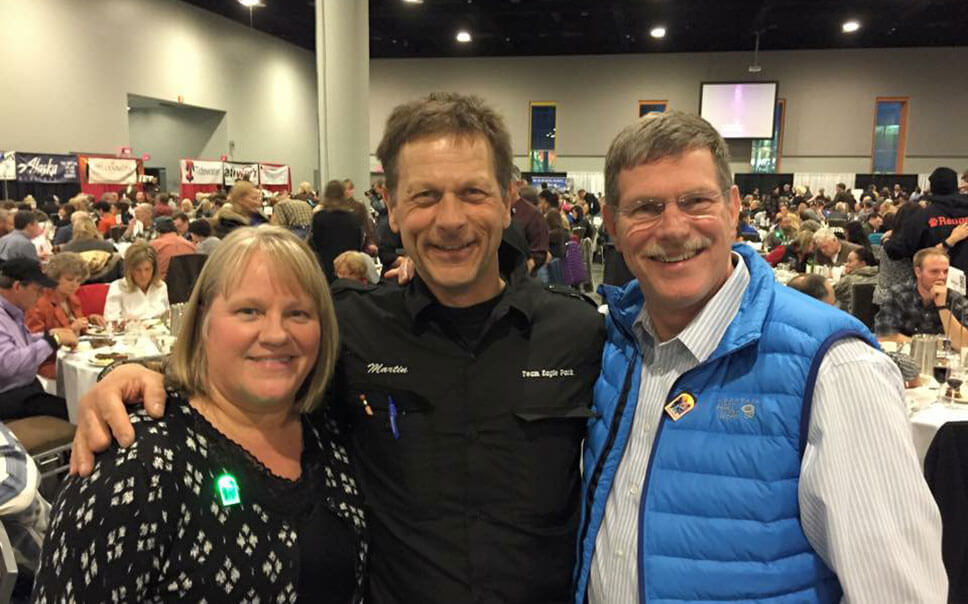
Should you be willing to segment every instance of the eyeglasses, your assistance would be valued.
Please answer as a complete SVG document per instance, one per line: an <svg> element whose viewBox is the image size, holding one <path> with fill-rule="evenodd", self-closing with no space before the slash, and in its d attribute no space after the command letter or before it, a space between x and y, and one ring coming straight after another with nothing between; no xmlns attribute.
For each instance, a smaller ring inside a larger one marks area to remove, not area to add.
<svg viewBox="0 0 968 604"><path fill-rule="evenodd" d="M729 190L715 192L699 192L685 194L677 198L675 202L681 212L691 219L700 219L713 217L720 201L724 199ZM618 213L634 223L650 225L658 222L664 213L667 202L659 199L640 199L629 205L618 209Z"/></svg>

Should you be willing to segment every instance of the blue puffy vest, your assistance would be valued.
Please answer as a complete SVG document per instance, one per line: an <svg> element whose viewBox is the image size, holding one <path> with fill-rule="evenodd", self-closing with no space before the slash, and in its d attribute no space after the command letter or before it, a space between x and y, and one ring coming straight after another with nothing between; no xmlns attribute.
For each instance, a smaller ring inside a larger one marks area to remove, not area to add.
<svg viewBox="0 0 968 604"><path fill-rule="evenodd" d="M877 346L870 331L853 317L775 282L770 268L748 245L734 246L750 270L750 281L736 316L710 358L676 380L666 402L686 391L695 397L696 406L676 422L662 414L642 489L638 540L639 602L738 601L776 602L838 602L842 592L836 577L811 547L802 530L799 517L798 484L816 374L829 345L844 337L859 337ZM604 288L610 312L601 374L594 391L594 405L600 416L591 420L584 459L583 502L576 577L576 603L584 602L595 543L614 475L625 448L637 405L642 355L631 327L643 304L637 280L622 288Z"/></svg>

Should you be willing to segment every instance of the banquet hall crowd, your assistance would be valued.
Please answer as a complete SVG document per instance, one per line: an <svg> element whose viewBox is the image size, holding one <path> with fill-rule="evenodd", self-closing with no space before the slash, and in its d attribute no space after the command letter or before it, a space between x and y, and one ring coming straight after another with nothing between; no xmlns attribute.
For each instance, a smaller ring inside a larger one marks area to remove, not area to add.
<svg viewBox="0 0 968 604"><path fill-rule="evenodd" d="M33 590L33 601L215 601L613 603L660 601L946 602L968 588L942 561L942 520L912 445L904 395L905 363L880 351L878 341L904 341L919 333L946 334L956 348L968 343L965 297L945 286L950 266L968 271L968 176L940 166L925 190L870 186L858 198L842 183L831 196L802 186L742 192L733 184L726 143L702 118L677 111L646 116L617 133L605 157L605 194L531 186L514 166L504 119L478 97L436 92L393 109L376 153L386 171L359 200L350 179L271 194L246 181L190 200L141 191L2 204L0 242L0 421L41 414L67 418L63 400L46 392L36 376L55 378L56 354L95 326L165 318L180 256L204 255L164 375L131 362L110 371L80 403L70 471L52 508ZM620 252L634 280L590 295L593 258L605 240ZM77 291L88 283L108 284L103 313L84 314ZM859 320L858 285L873 286L873 330Z"/></svg>

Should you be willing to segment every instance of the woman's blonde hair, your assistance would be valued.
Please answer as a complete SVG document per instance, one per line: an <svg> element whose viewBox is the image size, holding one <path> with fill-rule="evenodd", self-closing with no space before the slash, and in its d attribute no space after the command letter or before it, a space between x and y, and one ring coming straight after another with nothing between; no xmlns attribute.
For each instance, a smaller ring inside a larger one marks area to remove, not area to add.
<svg viewBox="0 0 968 604"><path fill-rule="evenodd" d="M152 277L151 286L157 285L161 280L156 251L147 242L136 242L131 245L126 252L124 258L125 274L124 272L125 288L128 292L134 292L138 287L133 278L133 272L135 268L145 262L149 262L152 266Z"/></svg>
<svg viewBox="0 0 968 604"><path fill-rule="evenodd" d="M81 218L74 222L72 228L72 241L102 240L103 238L92 219L88 217L86 218Z"/></svg>
<svg viewBox="0 0 968 604"><path fill-rule="evenodd" d="M366 256L362 252L349 250L340 254L333 260L334 270L337 275L341 277L340 273L346 273L353 279L367 279L368 267L366 260Z"/></svg>
<svg viewBox="0 0 968 604"><path fill-rule="evenodd" d="M208 381L205 348L210 308L216 296L226 296L238 283L255 255L260 254L271 266L271 272L309 295L318 311L321 341L316 362L296 394L295 409L301 413L308 413L318 405L332 374L338 352L338 331L334 309L328 286L315 258L307 244L284 228L264 225L260 227L240 227L227 236L207 260L183 312L183 323L170 359L168 377L172 385L194 395L206 395Z"/></svg>
<svg viewBox="0 0 968 604"><path fill-rule="evenodd" d="M251 182L243 180L237 180L230 190L227 197L227 202L231 204L235 207L239 208L238 203L243 197L252 191L257 190L255 186Z"/></svg>
<svg viewBox="0 0 968 604"><path fill-rule="evenodd" d="M44 270L45 274L52 279L56 281L65 275L75 275L82 282L86 280L90 274L88 263L79 254L70 252L62 252L52 256L49 261Z"/></svg>

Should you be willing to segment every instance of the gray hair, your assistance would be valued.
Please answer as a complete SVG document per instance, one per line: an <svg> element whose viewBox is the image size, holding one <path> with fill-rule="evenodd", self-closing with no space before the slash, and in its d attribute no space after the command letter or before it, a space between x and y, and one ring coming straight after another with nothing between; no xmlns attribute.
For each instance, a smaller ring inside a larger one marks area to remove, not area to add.
<svg viewBox="0 0 968 604"><path fill-rule="evenodd" d="M732 176L729 166L729 155L726 143L713 126L698 116L674 110L662 113L650 113L623 129L612 142L606 156L605 166L606 204L616 208L619 199L618 176L620 171L641 165L679 156L689 151L707 148L711 153L719 174L721 190L729 189L732 184Z"/></svg>
<svg viewBox="0 0 968 604"><path fill-rule="evenodd" d="M813 241L816 243L821 243L827 241L834 240L838 239L835 233L830 228L821 228L816 231L813 236Z"/></svg>

